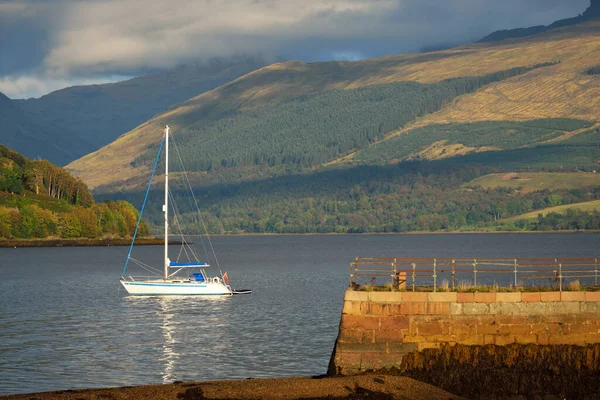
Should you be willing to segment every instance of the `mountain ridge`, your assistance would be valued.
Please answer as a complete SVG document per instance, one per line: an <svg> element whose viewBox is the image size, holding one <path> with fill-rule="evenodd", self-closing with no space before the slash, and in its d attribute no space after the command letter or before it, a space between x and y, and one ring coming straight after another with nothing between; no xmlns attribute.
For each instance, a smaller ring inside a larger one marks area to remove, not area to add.
<svg viewBox="0 0 600 400"><path fill-rule="evenodd" d="M477 43L502 41L503 40L529 36L535 35L550 30L562 27L578 24L593 19L600 18L600 0L591 0L591 4L584 12L578 16L564 19L556 21L548 25L541 25L524 28L520 28L500 30L494 32L477 41Z"/></svg>
<svg viewBox="0 0 600 400"><path fill-rule="evenodd" d="M55 137L61 140L61 146L69 147L69 151L49 151L39 154L18 140L10 129L0 130L0 142L10 146L30 157L40 156L60 165L64 165L113 141L119 136L155 115L182 101L219 86L266 64L265 60L260 57L243 56L230 59L213 59L205 63L188 64L115 83L75 86L55 91L41 97L22 100L11 100L13 109L17 108L31 120L44 120L45 126L37 124L33 127L22 121L20 133L31 138ZM56 145L47 148L54 149Z"/></svg>

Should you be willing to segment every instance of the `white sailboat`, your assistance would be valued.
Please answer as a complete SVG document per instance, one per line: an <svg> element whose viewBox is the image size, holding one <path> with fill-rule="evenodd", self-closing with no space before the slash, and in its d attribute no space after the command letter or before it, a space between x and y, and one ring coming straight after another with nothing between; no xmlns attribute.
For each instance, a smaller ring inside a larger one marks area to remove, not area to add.
<svg viewBox="0 0 600 400"><path fill-rule="evenodd" d="M125 277L125 272L128 263L131 258L131 253L137 232L137 227L120 281L128 294L135 295L196 295L229 296L235 294L250 293L250 290L234 291L229 284L227 273L211 277L206 272L206 268L210 267L209 263L197 261L185 262L170 261L169 256L169 244L168 240L169 228L168 212L169 202L169 127L166 125L164 139L165 149L165 196L163 208L164 216L164 265L162 277L135 277L131 276ZM147 197L158 162L160 151L160 147L146 196ZM139 225L145 204L145 200L140 213Z"/></svg>

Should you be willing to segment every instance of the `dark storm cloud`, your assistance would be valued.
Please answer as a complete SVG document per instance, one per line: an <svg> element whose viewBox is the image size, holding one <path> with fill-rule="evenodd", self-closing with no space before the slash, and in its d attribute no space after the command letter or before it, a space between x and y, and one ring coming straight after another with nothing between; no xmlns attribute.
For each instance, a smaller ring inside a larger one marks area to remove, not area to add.
<svg viewBox="0 0 600 400"><path fill-rule="evenodd" d="M583 12L590 0L271 0L231 0L227 1L189 0L170 2L155 0L38 0L0 1L0 90L12 97L36 95L71 84L109 81L147 69L159 69L199 59L243 53L261 53L268 56L307 60L354 59L397 53L415 52L425 49L467 43L478 39L495 30L545 24Z"/></svg>

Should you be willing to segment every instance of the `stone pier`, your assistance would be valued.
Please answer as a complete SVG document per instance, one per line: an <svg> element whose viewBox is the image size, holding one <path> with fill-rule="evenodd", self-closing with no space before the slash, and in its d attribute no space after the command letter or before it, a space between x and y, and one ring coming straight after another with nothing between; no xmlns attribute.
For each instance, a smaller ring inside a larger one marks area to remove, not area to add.
<svg viewBox="0 0 600 400"><path fill-rule="evenodd" d="M406 356L432 349L438 349L449 346L476 346L541 345L545 346L564 345L586 346L600 343L600 292L492 292L468 293L446 292L399 292L357 291L348 288L345 295L339 333L329 367L329 374L347 375L370 371L400 369Z"/></svg>

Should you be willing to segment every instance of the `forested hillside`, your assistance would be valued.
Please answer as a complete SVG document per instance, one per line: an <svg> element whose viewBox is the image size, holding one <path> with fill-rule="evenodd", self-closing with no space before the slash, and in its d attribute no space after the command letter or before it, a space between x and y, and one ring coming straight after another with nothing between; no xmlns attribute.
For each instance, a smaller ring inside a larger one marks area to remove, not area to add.
<svg viewBox="0 0 600 400"><path fill-rule="evenodd" d="M206 62L180 66L169 70L153 73L116 83L68 87L38 98L15 101L0 97L0 142L31 158L43 158L62 166L111 142L121 135L171 106L226 83L265 65L266 61L259 57L240 57L230 59L213 59Z"/></svg>
<svg viewBox="0 0 600 400"><path fill-rule="evenodd" d="M281 103L223 115L216 115L214 119L204 118L200 122L191 124L177 133L182 160L187 169L194 171L209 171L223 168L262 165L274 166L289 164L304 167L310 167L331 161L350 150L364 148L374 141L383 139L385 134L401 128L418 117L437 111L454 98L463 94L472 92L488 84L520 75L537 68L549 67L550 63L528 67L520 67L479 77L452 78L435 84L422 84L414 82L403 82L370 86L354 89L329 91L301 97ZM149 150L134 161L133 166L146 165L151 166L155 156L157 146L150 146Z"/></svg>
<svg viewBox="0 0 600 400"><path fill-rule="evenodd" d="M87 187L81 180L70 175L67 171L44 160L30 160L0 144L0 238L6 239L17 238L36 238L57 237L64 238L131 237L136 227L139 214L133 206L125 201L107 202L100 204L96 203ZM150 233L145 221L140 227L140 235L146 235Z"/></svg>
<svg viewBox="0 0 600 400"><path fill-rule="evenodd" d="M152 150L159 141L165 124L169 124L183 145L180 149L191 170L197 172L196 180L213 181L259 179L267 176L296 173L303 168L313 168L332 162L352 161L354 151L377 145L381 140L403 135L412 130L434 125L503 122L522 122L538 120L576 119L586 124L597 124L600 111L597 94L600 87L598 76L589 74L600 58L600 23L593 21L510 42L490 45L484 43L425 54L393 56L354 62L303 63L299 62L279 63L257 70L221 87L191 99L148 121L104 148L68 165L68 169L86 181L92 189L101 192L140 190L145 184ZM471 86L469 90L456 90L456 79L467 81L533 65L545 65L530 71ZM544 140L531 131L523 140L517 140L521 146L544 145ZM463 146L457 156L497 146L472 146L462 143L455 137L454 144ZM562 133L555 140L581 133L559 129ZM487 138L493 143L494 130L489 130ZM503 147L494 157L510 150Z"/></svg>
<svg viewBox="0 0 600 400"><path fill-rule="evenodd" d="M141 194L150 173L149 169L165 125L169 123L174 133L171 183L176 198L181 181L178 159L181 155L203 210L209 217L208 231L230 233L267 232L285 233L326 232L389 232L457 230L597 229L598 215L593 211L575 211L539 220L512 219L528 212L598 199L599 186L577 184L578 171L600 170L600 75L594 73L600 58L600 22L592 21L522 39L492 44L479 44L428 54L394 56L355 62L304 63L290 62L268 66L185 102L143 124L102 149L70 164L68 168L87 182L103 198L125 198L141 205ZM508 187L465 186L473 179L492 172L573 172L574 188L547 188L527 192ZM160 220L161 200L151 200L148 216L155 226ZM194 232L202 231L184 207L181 222Z"/></svg>

